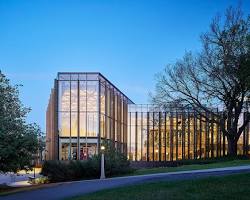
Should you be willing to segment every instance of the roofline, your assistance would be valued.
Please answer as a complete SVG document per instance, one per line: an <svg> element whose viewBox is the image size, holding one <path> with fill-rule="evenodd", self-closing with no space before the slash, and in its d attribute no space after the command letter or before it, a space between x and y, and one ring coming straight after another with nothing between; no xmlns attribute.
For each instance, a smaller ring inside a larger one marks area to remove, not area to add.
<svg viewBox="0 0 250 200"><path fill-rule="evenodd" d="M119 89L101 73L99 72L58 72L57 75L57 80L59 76L59 74L97 74L103 78L111 85L119 92L129 100L131 102L128 104L135 104L132 100Z"/></svg>

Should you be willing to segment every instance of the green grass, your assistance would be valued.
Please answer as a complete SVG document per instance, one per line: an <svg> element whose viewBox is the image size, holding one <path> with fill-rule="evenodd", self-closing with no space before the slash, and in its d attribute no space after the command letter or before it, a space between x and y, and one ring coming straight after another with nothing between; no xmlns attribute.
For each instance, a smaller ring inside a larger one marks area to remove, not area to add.
<svg viewBox="0 0 250 200"><path fill-rule="evenodd" d="M171 200L175 199L182 200L204 200L217 199L238 200L236 199L245 200L250 200L250 173L245 173L243 174L237 174L219 177L213 177L201 179L180 181L165 182L161 181L161 182L148 183L137 185L113 189L105 190L83 196L71 198L71 200L132 200L159 200L166 199Z"/></svg>
<svg viewBox="0 0 250 200"><path fill-rule="evenodd" d="M218 168L235 166L248 165L250 165L250 161L249 159L247 160L234 160L228 161L218 162L207 164L201 164L185 165L177 167L163 167L155 168L143 169L139 169L135 171L130 175L140 175L157 173L170 172L182 171L191 170L207 169L214 168Z"/></svg>

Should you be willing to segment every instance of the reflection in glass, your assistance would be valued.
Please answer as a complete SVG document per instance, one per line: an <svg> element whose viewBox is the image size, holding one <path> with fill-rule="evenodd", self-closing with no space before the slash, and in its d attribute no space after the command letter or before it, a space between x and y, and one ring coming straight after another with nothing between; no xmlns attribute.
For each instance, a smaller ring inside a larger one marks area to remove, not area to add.
<svg viewBox="0 0 250 200"><path fill-rule="evenodd" d="M60 137L70 137L70 113L68 112L59 112L59 133Z"/></svg>
<svg viewBox="0 0 250 200"><path fill-rule="evenodd" d="M77 137L78 133L78 123L77 112L71 112L71 137Z"/></svg>
<svg viewBox="0 0 250 200"><path fill-rule="evenodd" d="M86 81L80 81L79 84L79 90L80 88L79 94L80 98L79 101L80 107L79 105L80 111L80 112L82 111L86 111L87 109L86 105L87 107L86 101L87 103L87 86Z"/></svg>
<svg viewBox="0 0 250 200"><path fill-rule="evenodd" d="M97 113L93 112L93 113L88 112L90 113L87 113L87 136L90 137L97 137L98 126L97 119Z"/></svg>
<svg viewBox="0 0 250 200"><path fill-rule="evenodd" d="M59 111L70 111L70 81L59 81Z"/></svg>
<svg viewBox="0 0 250 200"><path fill-rule="evenodd" d="M77 111L78 109L78 82L76 81L71 81L71 111Z"/></svg>
<svg viewBox="0 0 250 200"><path fill-rule="evenodd" d="M98 81L88 81L87 84L87 111L98 111Z"/></svg>

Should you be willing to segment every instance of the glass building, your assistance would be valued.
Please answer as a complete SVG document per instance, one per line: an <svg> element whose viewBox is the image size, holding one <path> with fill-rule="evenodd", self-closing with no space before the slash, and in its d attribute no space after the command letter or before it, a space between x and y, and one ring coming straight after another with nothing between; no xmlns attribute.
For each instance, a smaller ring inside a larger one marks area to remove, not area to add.
<svg viewBox="0 0 250 200"><path fill-rule="evenodd" d="M209 123L193 110L178 106L172 106L162 109L153 105L143 104L135 104L100 73L59 73L54 82L54 88L52 89L46 115L46 159L50 160L54 159L65 160L84 160L100 152L100 144L104 141L108 141L116 147L118 151L123 152L131 161L169 161L185 159L194 159L223 156L227 154L227 140L221 133L218 126L213 123ZM238 154L246 154L250 153L249 144L250 144L249 129L249 124L238 141Z"/></svg>
<svg viewBox="0 0 250 200"><path fill-rule="evenodd" d="M120 151L126 154L127 150L127 122L128 104L134 103L132 101L102 75L99 73L58 73L58 77L55 81L51 94L47 111L47 151L47 159L54 159L67 160L76 159L83 160L96 154L100 151L100 145L103 140L109 140Z"/></svg>

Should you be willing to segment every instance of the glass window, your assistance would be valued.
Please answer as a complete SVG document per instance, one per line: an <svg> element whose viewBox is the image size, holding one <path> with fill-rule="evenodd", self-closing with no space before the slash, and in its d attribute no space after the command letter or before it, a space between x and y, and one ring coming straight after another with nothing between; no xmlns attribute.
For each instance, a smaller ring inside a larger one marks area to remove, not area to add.
<svg viewBox="0 0 250 200"><path fill-rule="evenodd" d="M77 81L71 81L71 111L77 111L78 109L78 85Z"/></svg>
<svg viewBox="0 0 250 200"><path fill-rule="evenodd" d="M87 80L87 74L79 74L79 80Z"/></svg>
<svg viewBox="0 0 250 200"><path fill-rule="evenodd" d="M98 124L97 113L93 112L94 113L87 113L87 136L90 137L97 137Z"/></svg>
<svg viewBox="0 0 250 200"><path fill-rule="evenodd" d="M71 112L71 136L73 137L77 137L78 133L78 125L77 112Z"/></svg>
<svg viewBox="0 0 250 200"><path fill-rule="evenodd" d="M86 137L86 112L81 112L80 115L79 123L80 133L81 138L82 137Z"/></svg>
<svg viewBox="0 0 250 200"><path fill-rule="evenodd" d="M100 122L100 127L101 137L104 138L105 138L105 115L101 114L100 119L101 117Z"/></svg>
<svg viewBox="0 0 250 200"><path fill-rule="evenodd" d="M70 113L68 112L59 112L59 133L60 137L70 137Z"/></svg>
<svg viewBox="0 0 250 200"><path fill-rule="evenodd" d="M101 111L100 109L101 113L105 114L105 86L103 85L101 85L101 92L100 97L101 107Z"/></svg>
<svg viewBox="0 0 250 200"><path fill-rule="evenodd" d="M71 74L71 80L78 80L79 76L78 74Z"/></svg>
<svg viewBox="0 0 250 200"><path fill-rule="evenodd" d="M70 81L59 81L59 101L58 103L59 107L59 111L70 111Z"/></svg>
<svg viewBox="0 0 250 200"><path fill-rule="evenodd" d="M86 96L87 86L86 81L80 81L79 84L79 91L80 89L79 94L80 98L79 102L80 100L79 104L80 103L79 107L81 108L79 108L80 112L82 111L86 111L87 109L86 105L87 107L86 101L87 103L87 94Z"/></svg>
<svg viewBox="0 0 250 200"><path fill-rule="evenodd" d="M87 111L98 111L98 81L88 81L87 84Z"/></svg>
<svg viewBox="0 0 250 200"><path fill-rule="evenodd" d="M87 74L87 80L98 80L98 74Z"/></svg>
<svg viewBox="0 0 250 200"><path fill-rule="evenodd" d="M65 160L69 160L70 159L70 155L69 151L70 153L69 148L70 148L68 143L62 143L61 146L60 150L61 152L60 151L61 158L58 159Z"/></svg>
<svg viewBox="0 0 250 200"><path fill-rule="evenodd" d="M59 75L58 79L61 80L70 80L70 74L59 74Z"/></svg>

